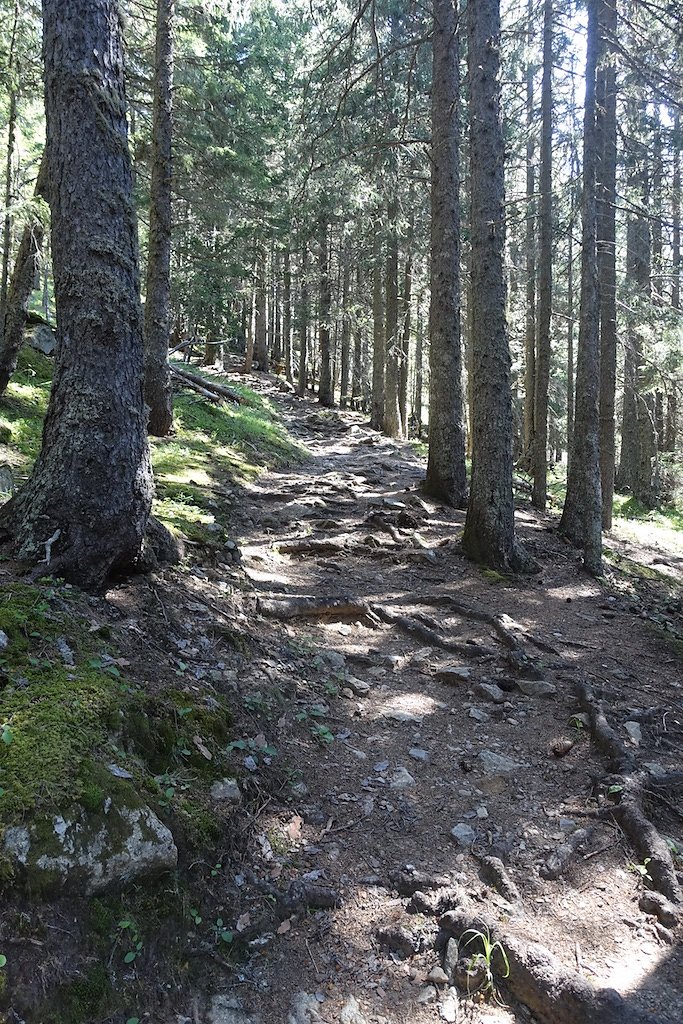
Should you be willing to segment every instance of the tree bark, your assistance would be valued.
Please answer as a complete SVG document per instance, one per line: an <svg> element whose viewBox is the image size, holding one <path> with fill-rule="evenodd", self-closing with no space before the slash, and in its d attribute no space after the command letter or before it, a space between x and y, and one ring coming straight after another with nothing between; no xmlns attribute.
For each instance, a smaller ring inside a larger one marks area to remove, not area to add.
<svg viewBox="0 0 683 1024"><path fill-rule="evenodd" d="M260 371L267 372L269 367L267 319L266 263L266 257L265 250L262 250L259 255L256 266L255 299L254 357Z"/></svg>
<svg viewBox="0 0 683 1024"><path fill-rule="evenodd" d="M308 270L308 253L306 241L302 239L302 249L300 265L299 319L299 363L298 394L302 397L306 395L307 381L308 334L309 324L309 301L307 276Z"/></svg>
<svg viewBox="0 0 683 1024"><path fill-rule="evenodd" d="M540 182L538 335L534 397L533 468L532 505L539 510L545 510L547 497L548 399L551 351L552 291L552 258L553 254L552 235L553 226L552 177L553 104L552 99L553 35L553 0L544 0L543 71L541 98L542 116Z"/></svg>
<svg viewBox="0 0 683 1024"><path fill-rule="evenodd" d="M23 343L27 312L36 277L36 272L40 259L45 229L44 212L36 207L24 228L6 298L4 321L0 326L2 332L0 336L0 395L4 393L10 379L16 368L18 357ZM45 152L42 159L35 188L35 198L46 198L47 178L47 160Z"/></svg>
<svg viewBox="0 0 683 1024"><path fill-rule="evenodd" d="M328 215L323 211L320 220L319 286L320 290L319 309L319 335L320 371L318 400L321 405L331 408L334 404L334 386L332 372L332 357L330 331L331 303L331 291L328 228Z"/></svg>
<svg viewBox="0 0 683 1024"><path fill-rule="evenodd" d="M349 403L350 366L351 358L351 317L349 307L351 267L351 259L350 240L346 238L342 251L342 302L341 315L342 319L341 340L340 400L341 408L347 407Z"/></svg>
<svg viewBox="0 0 683 1024"><path fill-rule="evenodd" d="M28 482L0 512L0 528L14 536L20 558L88 588L100 588L111 573L128 570L140 560L153 494L143 391L143 344L137 247L127 133L122 44L118 5L114 0L91 0L86 6L75 0L43 0L43 23L47 140L58 339L54 381L44 427L42 449Z"/></svg>
<svg viewBox="0 0 683 1024"><path fill-rule="evenodd" d="M616 105L617 99L616 69L613 53L613 46L616 39L617 15L616 0L602 0L600 29L604 39L603 59L597 73L597 114L602 153L600 161L597 190L598 206L598 233L597 250L600 302L600 454L603 530L611 530L612 522L615 476L615 401L617 358L616 273L616 227L615 223L617 144Z"/></svg>
<svg viewBox="0 0 683 1024"><path fill-rule="evenodd" d="M410 359L411 318L412 306L412 273L413 263L412 254L410 250L406 255L403 278L403 289L401 299L401 337L399 387L399 408L401 423L402 436L406 437L408 433L407 414L408 386ZM412 250L412 228L409 232L408 243Z"/></svg>
<svg viewBox="0 0 683 1024"><path fill-rule="evenodd" d="M173 420L172 390L168 360L171 318L171 282L170 278L172 211L172 106L173 66L173 30L174 0L157 0L150 199L149 244L144 315L144 339L145 397L149 410L148 431L155 436L166 436L171 429Z"/></svg>
<svg viewBox="0 0 683 1024"><path fill-rule="evenodd" d="M533 468L535 426L536 350L536 184L535 163L534 65L531 60L536 13L533 0L527 0L527 45L529 53L526 70L526 223L525 236L526 282L525 365L525 396L524 400L522 448L520 467L531 472Z"/></svg>
<svg viewBox="0 0 683 1024"><path fill-rule="evenodd" d="M599 0L588 0L588 16L584 129L582 224L582 255L580 317L576 376L576 403L573 446L567 484L567 490L560 528L575 543L583 548L585 568L592 574L600 574L602 570L602 546L601 523L602 508L599 451L599 387L600 365L599 330L599 302L597 278L596 233L597 229L596 190L597 143L596 130L596 72L601 56L601 39L598 22Z"/></svg>
<svg viewBox="0 0 683 1024"><path fill-rule="evenodd" d="M504 144L500 106L500 0L479 0L468 5L470 102L470 119L472 279L471 292L471 339L474 401L472 423L473 456L471 489L463 539L464 551L473 559L505 570L527 568L530 564L515 538L512 481L512 413L510 379L510 357L506 318L506 286L503 261L505 236L504 175Z"/></svg>
<svg viewBox="0 0 683 1024"><path fill-rule="evenodd" d="M459 154L460 129L458 99L459 87L459 34L458 15L453 0L434 0L431 183L431 238L430 261L431 294L429 331L430 345L429 449L425 491L455 507L465 508L467 502L467 482L463 406L461 322L460 317L460 177ZM421 422L422 371L420 365L419 384L419 417Z"/></svg>
<svg viewBox="0 0 683 1024"><path fill-rule="evenodd" d="M396 191L388 202L387 217L388 224L387 241L385 305L385 348L386 358L384 432L391 437L400 437L402 432L399 405L400 347L399 326L398 267L399 262L398 223L398 199ZM397 189L397 181L392 181L392 188Z"/></svg>
<svg viewBox="0 0 683 1024"><path fill-rule="evenodd" d="M283 291L282 314L282 330L285 368L285 375L288 382L293 383L292 348L292 334L291 271L291 256L288 242L285 248L283 259Z"/></svg>
<svg viewBox="0 0 683 1024"><path fill-rule="evenodd" d="M9 84L8 137L7 142L4 199L5 203L2 238L2 265L0 273L0 330L5 322L12 237L12 191L13 165L16 140L17 116L17 91L15 77L16 49L19 14L19 0L14 0L12 27L7 65L7 76Z"/></svg>
<svg viewBox="0 0 683 1024"><path fill-rule="evenodd" d="M381 227L379 221L375 225L373 241L373 338L372 371L371 426L376 430L380 431L384 429L385 402L385 350L384 319L382 287L382 248Z"/></svg>

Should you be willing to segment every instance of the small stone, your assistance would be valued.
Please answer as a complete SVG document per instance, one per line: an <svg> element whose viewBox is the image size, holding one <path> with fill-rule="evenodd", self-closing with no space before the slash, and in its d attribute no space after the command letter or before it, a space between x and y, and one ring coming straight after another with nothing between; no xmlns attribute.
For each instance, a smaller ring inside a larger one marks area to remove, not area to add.
<svg viewBox="0 0 683 1024"><path fill-rule="evenodd" d="M411 789L416 786L416 781L410 773L403 767L398 767L390 783L390 788L396 790L402 790Z"/></svg>
<svg viewBox="0 0 683 1024"><path fill-rule="evenodd" d="M628 721L624 723L624 728L634 746L639 746L642 741L642 730L640 724L634 721Z"/></svg>
<svg viewBox="0 0 683 1024"><path fill-rule="evenodd" d="M342 653L332 649L325 649L320 652L320 656L330 668L337 670L344 670L346 663L345 657Z"/></svg>
<svg viewBox="0 0 683 1024"><path fill-rule="evenodd" d="M5 650L9 645L9 637L4 631L0 630L0 650Z"/></svg>
<svg viewBox="0 0 683 1024"><path fill-rule="evenodd" d="M468 846L474 841L476 834L472 827L465 822L457 823L451 830L450 835L458 845Z"/></svg>
<svg viewBox="0 0 683 1024"><path fill-rule="evenodd" d="M243 795L235 778L225 778L222 780L214 782L210 789L210 795L211 799L217 802L227 803L235 805L240 803Z"/></svg>
<svg viewBox="0 0 683 1024"><path fill-rule="evenodd" d="M452 982L459 954L458 951L458 944L457 940L453 938L449 938L444 953L444 959L443 964L444 970L450 982Z"/></svg>
<svg viewBox="0 0 683 1024"><path fill-rule="evenodd" d="M357 696L367 696L370 691L370 684L354 677L350 677L346 682L345 688L349 689Z"/></svg>
<svg viewBox="0 0 683 1024"><path fill-rule="evenodd" d="M415 714L410 712L398 710L390 710L384 714L384 717L397 722L410 724L421 725L423 721L423 716Z"/></svg>
<svg viewBox="0 0 683 1024"><path fill-rule="evenodd" d="M427 1005L436 1002L438 998L438 993L436 988L432 985L428 985L421 991L417 998L417 1003L421 1005Z"/></svg>
<svg viewBox="0 0 683 1024"><path fill-rule="evenodd" d="M361 1012L360 1004L354 996L350 995L341 1010L339 1019L341 1024L367 1024L367 1021Z"/></svg>
<svg viewBox="0 0 683 1024"><path fill-rule="evenodd" d="M408 752L410 757L417 761L426 762L429 760L429 753L425 750L417 747L413 747Z"/></svg>
<svg viewBox="0 0 683 1024"><path fill-rule="evenodd" d="M531 697L550 696L557 694L557 687L551 683L541 679L519 679L517 682L517 688L524 694Z"/></svg>
<svg viewBox="0 0 683 1024"><path fill-rule="evenodd" d="M441 966L437 965L432 969L427 976L427 982L436 985L447 985L449 980L448 976Z"/></svg>
<svg viewBox="0 0 683 1024"><path fill-rule="evenodd" d="M459 1004L458 996L454 989L450 989L443 999L440 1009L441 1017L450 1024L455 1024L458 1018Z"/></svg>
<svg viewBox="0 0 683 1024"><path fill-rule="evenodd" d="M523 765L493 751L487 750L479 751L478 757L485 772L491 775L509 775L521 769Z"/></svg>
<svg viewBox="0 0 683 1024"><path fill-rule="evenodd" d="M485 805L481 805L476 808L476 817L481 820L486 819L490 816L487 808Z"/></svg>
<svg viewBox="0 0 683 1024"><path fill-rule="evenodd" d="M495 704L503 704L506 699L504 691L500 687L495 684L482 681L474 685L473 690L476 696L480 696L490 701Z"/></svg>
<svg viewBox="0 0 683 1024"><path fill-rule="evenodd" d="M485 712L478 708L474 707L468 711L468 717L476 721L481 722L485 722L490 720L490 716Z"/></svg>
<svg viewBox="0 0 683 1024"><path fill-rule="evenodd" d="M469 680L471 676L471 670L467 668L451 667L446 667L438 670L435 674L436 679L447 684L455 685L460 684Z"/></svg>
<svg viewBox="0 0 683 1024"><path fill-rule="evenodd" d="M558 822L560 830L564 832L571 832L575 830L577 824L574 819L566 818L561 817Z"/></svg>

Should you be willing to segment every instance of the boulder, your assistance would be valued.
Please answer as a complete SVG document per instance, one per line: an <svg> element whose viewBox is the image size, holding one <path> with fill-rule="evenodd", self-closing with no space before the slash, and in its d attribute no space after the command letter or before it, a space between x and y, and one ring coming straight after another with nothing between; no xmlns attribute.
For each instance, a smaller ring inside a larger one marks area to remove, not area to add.
<svg viewBox="0 0 683 1024"><path fill-rule="evenodd" d="M178 852L171 833L148 806L140 802L130 805L107 798L101 813L90 813L77 804L64 813L37 819L26 825L7 827L4 836L4 851L14 864L18 878L25 880L31 889L45 893L71 892L80 895L122 890L132 883L155 877L177 866Z"/></svg>

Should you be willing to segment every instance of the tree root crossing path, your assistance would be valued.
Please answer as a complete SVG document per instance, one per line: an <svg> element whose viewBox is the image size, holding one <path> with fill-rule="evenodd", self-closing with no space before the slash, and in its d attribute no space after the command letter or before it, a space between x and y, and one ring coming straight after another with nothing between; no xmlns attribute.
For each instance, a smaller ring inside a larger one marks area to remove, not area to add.
<svg viewBox="0 0 683 1024"><path fill-rule="evenodd" d="M534 514L519 491L517 530L543 571L523 580L504 577L469 563L458 548L465 514L442 506L420 493L425 462L414 445L390 440L369 429L361 414L321 410L315 403L280 393L265 375L257 384L279 405L291 431L311 453L310 460L265 475L248 487L231 487L225 525L242 554L238 565L198 563L184 597L211 622L241 635L247 655L224 656L236 709L235 763L243 798L235 820L238 862L227 879L245 955L236 976L226 975L200 1016L214 1024L341 1022L345 1024L419 1024L439 1020L595 1024L683 1020L683 961L680 953L683 802L681 699L683 678L673 647L636 600L627 575L614 568L599 583L581 572L579 555L555 533L556 518ZM607 539L616 559L626 543L614 534ZM644 548L641 560L653 562L657 553Z"/></svg>

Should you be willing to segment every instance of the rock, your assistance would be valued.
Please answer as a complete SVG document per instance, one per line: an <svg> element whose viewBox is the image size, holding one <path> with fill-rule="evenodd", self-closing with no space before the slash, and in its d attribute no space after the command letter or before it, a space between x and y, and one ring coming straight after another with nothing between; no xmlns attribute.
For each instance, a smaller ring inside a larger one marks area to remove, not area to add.
<svg viewBox="0 0 683 1024"><path fill-rule="evenodd" d="M367 1021L361 1012L360 1004L354 996L350 995L341 1010L339 1019L341 1024L367 1024Z"/></svg>
<svg viewBox="0 0 683 1024"><path fill-rule="evenodd" d="M451 830L450 835L458 845L466 846L471 844L477 836L471 826L464 822L462 822L455 825Z"/></svg>
<svg viewBox="0 0 683 1024"><path fill-rule="evenodd" d="M213 801L236 805L240 803L243 795L235 778L224 778L223 780L214 782L210 789L210 796Z"/></svg>
<svg viewBox="0 0 683 1024"><path fill-rule="evenodd" d="M242 1008L241 1000L233 996L217 995L212 1000L208 1015L208 1024L260 1024L260 1017L252 1015Z"/></svg>
<svg viewBox="0 0 683 1024"><path fill-rule="evenodd" d="M397 768L390 782L390 788L396 790L405 790L414 788L416 785L416 781L406 768L401 766Z"/></svg>
<svg viewBox="0 0 683 1024"><path fill-rule="evenodd" d="M448 976L441 966L437 965L430 971L426 978L427 982L436 985L447 985L449 980Z"/></svg>
<svg viewBox="0 0 683 1024"><path fill-rule="evenodd" d="M4 631L0 630L0 650L5 650L9 645L9 638Z"/></svg>
<svg viewBox="0 0 683 1024"><path fill-rule="evenodd" d="M178 852L171 833L148 806L140 803L131 807L113 802L108 797L101 813L93 814L76 805L62 815L57 815L26 826L14 826L5 830L4 849L17 866L19 878L25 877L33 889L47 891L64 891L87 895L123 889L127 886L175 869L178 857Z"/></svg>
<svg viewBox="0 0 683 1024"><path fill-rule="evenodd" d="M478 708L474 707L468 711L468 717L476 721L481 722L485 722L490 720L490 716L485 712Z"/></svg>
<svg viewBox="0 0 683 1024"><path fill-rule="evenodd" d="M473 688L474 694L490 701L495 704L502 704L506 701L505 693L500 687L493 683L481 682L475 683Z"/></svg>
<svg viewBox="0 0 683 1024"><path fill-rule="evenodd" d="M385 718L402 723L421 725L424 717L410 712L398 710L391 710L383 714Z"/></svg>
<svg viewBox="0 0 683 1024"><path fill-rule="evenodd" d="M624 728L633 744L638 747L642 741L642 730L640 724L634 721L628 721L624 723Z"/></svg>
<svg viewBox="0 0 683 1024"><path fill-rule="evenodd" d="M505 756L489 750L479 751L478 758L486 774L493 775L509 775L520 770L524 766Z"/></svg>
<svg viewBox="0 0 683 1024"><path fill-rule="evenodd" d="M438 997L438 993L436 988L432 985L428 985L420 992L417 998L417 1003L420 1005L426 1005L437 1002Z"/></svg>
<svg viewBox="0 0 683 1024"><path fill-rule="evenodd" d="M0 468L0 493L5 494L12 494L14 491L14 478L10 467L6 465L2 465ZM0 442L5 439L1 436L0 436ZM11 434L6 440L11 440Z"/></svg>
<svg viewBox="0 0 683 1024"><path fill-rule="evenodd" d="M407 907L409 913L416 913L434 917L438 917L451 910L463 905L463 893L458 887L450 886L436 889L429 892L415 891Z"/></svg>
<svg viewBox="0 0 683 1024"><path fill-rule="evenodd" d="M386 949L390 952L397 953L401 956L406 957L410 957L419 951L419 942L418 937L414 935L404 928L396 926L395 927L379 928L376 932L378 941L381 947Z"/></svg>
<svg viewBox="0 0 683 1024"><path fill-rule="evenodd" d="M450 983L453 981L454 973L458 960L459 955L458 948L458 941L454 938L449 938L444 951L443 967Z"/></svg>
<svg viewBox="0 0 683 1024"><path fill-rule="evenodd" d="M524 694L531 697L550 696L557 694L557 687L551 683L541 679L517 679L517 688Z"/></svg>
<svg viewBox="0 0 683 1024"><path fill-rule="evenodd" d="M450 1024L454 1024L458 1021L459 1007L459 1001L455 989L450 989L443 999L440 1008L441 1017Z"/></svg>
<svg viewBox="0 0 683 1024"><path fill-rule="evenodd" d="M359 696L367 696L370 691L370 684L354 677L350 677L346 680L345 687L351 690L354 695Z"/></svg>
<svg viewBox="0 0 683 1024"><path fill-rule="evenodd" d="M54 332L50 326L45 323L37 324L32 330L26 332L25 336L25 340L28 345L36 350L41 352L45 355L52 355L56 347L56 337Z"/></svg>
<svg viewBox="0 0 683 1024"><path fill-rule="evenodd" d="M429 760L429 753L425 750L417 747L413 747L408 752L410 757L417 761L426 762Z"/></svg>
<svg viewBox="0 0 683 1024"><path fill-rule="evenodd" d="M343 670L346 664L346 660L344 655L337 651L332 649L325 649L320 652L320 656L330 668L337 670Z"/></svg>
<svg viewBox="0 0 683 1024"><path fill-rule="evenodd" d="M322 1020L321 1016L318 1012L318 1002L315 995L311 995L305 992L300 992L295 995L292 1001L290 1013L287 1018L287 1024L313 1024Z"/></svg>
<svg viewBox="0 0 683 1024"><path fill-rule="evenodd" d="M435 678L439 681L452 685L458 685L469 680L471 676L471 669L460 667L445 667L438 670L435 674Z"/></svg>

